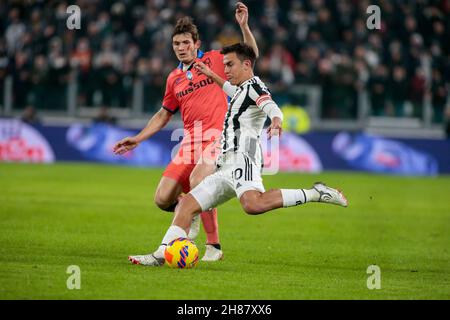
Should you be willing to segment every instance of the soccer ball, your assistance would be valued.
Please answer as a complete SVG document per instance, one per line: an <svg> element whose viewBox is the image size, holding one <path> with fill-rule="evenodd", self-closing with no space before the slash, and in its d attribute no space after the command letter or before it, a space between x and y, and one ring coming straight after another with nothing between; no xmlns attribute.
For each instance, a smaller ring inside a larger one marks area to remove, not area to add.
<svg viewBox="0 0 450 320"><path fill-rule="evenodd" d="M199 251L195 244L189 239L181 237L171 241L167 246L164 253L166 263L172 268L191 268L195 267L198 261Z"/></svg>

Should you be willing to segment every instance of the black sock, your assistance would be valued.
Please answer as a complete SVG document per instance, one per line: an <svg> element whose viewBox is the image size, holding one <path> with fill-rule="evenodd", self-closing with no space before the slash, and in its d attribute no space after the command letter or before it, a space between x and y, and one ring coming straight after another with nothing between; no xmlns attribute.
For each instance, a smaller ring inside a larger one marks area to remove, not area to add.
<svg viewBox="0 0 450 320"><path fill-rule="evenodd" d="M219 250L221 250L221 246L220 243L215 243L217 244L208 244L211 245L215 248Z"/></svg>

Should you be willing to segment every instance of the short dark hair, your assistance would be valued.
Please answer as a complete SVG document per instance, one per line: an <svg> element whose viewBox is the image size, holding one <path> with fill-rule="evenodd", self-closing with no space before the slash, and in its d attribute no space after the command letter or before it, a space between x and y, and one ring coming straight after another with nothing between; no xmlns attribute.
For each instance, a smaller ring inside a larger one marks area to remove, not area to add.
<svg viewBox="0 0 450 320"><path fill-rule="evenodd" d="M199 41L199 33L197 27L193 22L192 18L188 16L185 16L185 17L178 19L176 24L172 33L172 38L176 35L181 34L188 33L192 35L192 40L193 38L194 44L198 39Z"/></svg>
<svg viewBox="0 0 450 320"><path fill-rule="evenodd" d="M222 48L221 53L221 54L225 55L226 54L235 52L240 61L248 60L252 61L251 62L252 67L253 67L256 60L256 55L252 47L244 43L238 43Z"/></svg>

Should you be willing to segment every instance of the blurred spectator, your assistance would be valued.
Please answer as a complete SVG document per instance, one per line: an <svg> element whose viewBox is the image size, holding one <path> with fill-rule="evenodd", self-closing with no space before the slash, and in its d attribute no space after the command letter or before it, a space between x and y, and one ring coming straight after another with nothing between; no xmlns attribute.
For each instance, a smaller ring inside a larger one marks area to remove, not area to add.
<svg viewBox="0 0 450 320"><path fill-rule="evenodd" d="M346 55L341 55L338 62L336 64L336 68L333 79L333 101L339 101L337 108L337 118L353 119L357 117L357 89L356 87L358 74L352 63L350 56Z"/></svg>
<svg viewBox="0 0 450 320"><path fill-rule="evenodd" d="M46 101L48 93L47 92L49 77L49 67L46 59L44 55L37 55L34 60L34 63L31 78L32 89L31 90L32 96L31 101L36 108L40 110L46 109Z"/></svg>
<svg viewBox="0 0 450 320"><path fill-rule="evenodd" d="M390 76L388 89L389 105L388 110L388 115L400 117L404 115L404 104L407 99L408 95L408 85L405 68L401 66L395 66Z"/></svg>
<svg viewBox="0 0 450 320"><path fill-rule="evenodd" d="M445 127L445 131L447 139L450 139L450 107L448 107L445 112L444 118L445 117L444 125Z"/></svg>
<svg viewBox="0 0 450 320"><path fill-rule="evenodd" d="M92 79L93 79L92 72L92 52L90 48L89 41L87 38L80 38L74 51L71 56L70 62L72 67L78 70L78 78L77 80L79 84L79 105L93 105L93 91L94 85Z"/></svg>
<svg viewBox="0 0 450 320"><path fill-rule="evenodd" d="M438 69L433 69L432 73L431 94L431 100L433 108L433 122L439 123L443 123L444 111L446 105L448 93L441 71Z"/></svg>
<svg viewBox="0 0 450 320"><path fill-rule="evenodd" d="M220 47L224 47L241 41L240 34L236 32L236 31L233 26L229 25L226 25L216 38L217 43Z"/></svg>
<svg viewBox="0 0 450 320"><path fill-rule="evenodd" d="M270 80L269 80L275 90L286 90L286 88L294 82L295 59L289 51L280 43L275 43L272 47L269 53L263 58L268 67L268 69Z"/></svg>
<svg viewBox="0 0 450 320"><path fill-rule="evenodd" d="M146 69L141 70L141 74L147 73L146 85L145 94L145 102L149 111L155 112L160 106L163 97L164 91L159 88L165 88L164 65L164 60L159 56L155 56L147 62Z"/></svg>
<svg viewBox="0 0 450 320"><path fill-rule="evenodd" d="M18 51L13 55L13 66L12 71L14 91L14 97L13 95L14 103L16 108L23 109L27 103L27 98L31 88L30 78L31 76L29 58L28 54L26 52Z"/></svg>
<svg viewBox="0 0 450 320"><path fill-rule="evenodd" d="M37 117L37 112L35 108L33 106L29 105L24 110L20 118L21 120L22 121L28 124L34 125L35 124L39 124L40 122L40 120L38 116Z"/></svg>
<svg viewBox="0 0 450 320"><path fill-rule="evenodd" d="M410 95L410 99L412 103L413 107L412 115L415 117L422 117L423 113L423 104L425 92L425 77L424 72L421 68L417 68L415 74L411 80Z"/></svg>
<svg viewBox="0 0 450 320"><path fill-rule="evenodd" d="M321 34L321 38L327 43L331 46L334 46L338 39L338 35L336 27L333 20L332 20L330 11L326 7L322 7L318 12L316 25L312 28Z"/></svg>
<svg viewBox="0 0 450 320"><path fill-rule="evenodd" d="M387 80L388 80L386 68L384 65L380 64L376 66L374 71L369 80L368 85L371 107L373 115L380 116L386 115L385 107L387 86Z"/></svg>
<svg viewBox="0 0 450 320"><path fill-rule="evenodd" d="M103 106L101 106L99 112L95 118L93 119L94 123L104 123L114 125L116 122L116 118L112 116L109 114L109 110L107 107Z"/></svg>
<svg viewBox="0 0 450 320"><path fill-rule="evenodd" d="M7 54L7 51L5 41L3 41L0 37L0 104L3 104L4 95L3 97L4 91L5 81L9 70L8 69L10 64L10 60Z"/></svg>
<svg viewBox="0 0 450 320"><path fill-rule="evenodd" d="M46 105L47 109L64 109L66 105L67 84L68 84L70 68L67 57L63 53L62 40L58 37L53 37L50 43L48 58L48 80Z"/></svg>
<svg viewBox="0 0 450 320"><path fill-rule="evenodd" d="M109 106L120 106L125 104L121 100L121 80L120 75L121 57L117 51L113 47L113 38L108 38L103 41L101 50L94 58L93 64L96 72L96 82L100 90L102 99L101 104Z"/></svg>
<svg viewBox="0 0 450 320"><path fill-rule="evenodd" d="M22 44L20 40L25 32L26 28L25 24L20 21L19 12L18 8L12 8L9 13L9 17L8 26L6 29L5 36L6 38L8 51L9 55L14 55L20 48Z"/></svg>

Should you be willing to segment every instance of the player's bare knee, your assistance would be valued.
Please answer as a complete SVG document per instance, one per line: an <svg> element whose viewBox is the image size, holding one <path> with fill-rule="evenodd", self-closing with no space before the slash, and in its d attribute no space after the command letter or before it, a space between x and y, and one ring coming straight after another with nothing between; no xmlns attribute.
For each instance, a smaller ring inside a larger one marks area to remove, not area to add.
<svg viewBox="0 0 450 320"><path fill-rule="evenodd" d="M246 197L244 194L240 199L241 205L243 209L247 214L252 215L256 215L260 214L264 212L264 210L260 203L258 203L257 198L253 197Z"/></svg>
<svg viewBox="0 0 450 320"><path fill-rule="evenodd" d="M242 206L245 212L250 215L257 215L262 213L263 212L261 208L258 204L250 203L246 203L242 205Z"/></svg>
<svg viewBox="0 0 450 320"><path fill-rule="evenodd" d="M173 212L173 210L174 200L169 196L163 194L159 192L156 192L154 199L155 204L162 210L167 211L170 209L171 212Z"/></svg>

